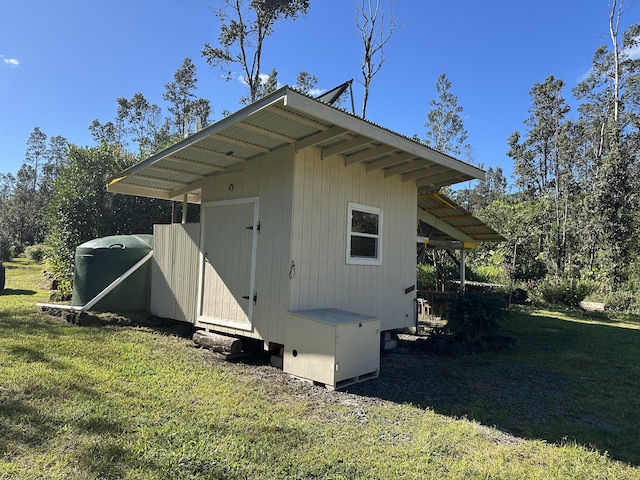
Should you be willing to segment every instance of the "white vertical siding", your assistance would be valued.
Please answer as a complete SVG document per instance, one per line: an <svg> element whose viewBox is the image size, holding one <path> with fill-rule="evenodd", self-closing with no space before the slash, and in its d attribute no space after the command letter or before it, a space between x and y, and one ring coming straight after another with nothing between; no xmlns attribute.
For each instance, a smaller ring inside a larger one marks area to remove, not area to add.
<svg viewBox="0 0 640 480"><path fill-rule="evenodd" d="M385 178L382 171L367 172L363 165L344 166L343 158L336 156L322 160L318 149L309 148L297 153L294 166L293 217L291 240L292 256L297 266L297 275L291 283L290 310L303 310L321 308L336 308L379 317L383 331L412 325L415 293L405 294L405 288L415 284L415 250L416 188L413 182L402 182L399 177ZM380 208L383 212L382 249L382 266L346 264L347 218L349 201Z"/></svg>
<svg viewBox="0 0 640 480"><path fill-rule="evenodd" d="M224 200L259 197L259 209L260 233L257 239L257 251L254 289L259 297L252 313L253 330L249 332L230 328L216 326L211 328L221 332L241 335L278 343L285 343L283 326L289 306L289 274L291 263L290 251L293 168L293 147L291 146L267 154L245 164L242 171L209 177L205 181L202 192L202 203ZM204 294L213 295L212 291Z"/></svg>
<svg viewBox="0 0 640 480"><path fill-rule="evenodd" d="M200 224L154 225L154 252L152 266L152 277L150 310L152 314L162 318L167 318L194 323L196 318L196 304L198 283L197 278L199 255Z"/></svg>

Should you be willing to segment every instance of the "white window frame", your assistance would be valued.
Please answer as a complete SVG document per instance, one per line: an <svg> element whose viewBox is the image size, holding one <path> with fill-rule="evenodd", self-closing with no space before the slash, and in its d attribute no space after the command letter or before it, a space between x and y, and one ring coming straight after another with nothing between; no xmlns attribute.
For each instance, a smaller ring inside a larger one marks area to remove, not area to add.
<svg viewBox="0 0 640 480"><path fill-rule="evenodd" d="M382 254L383 210L379 208L360 204L353 202L348 202L347 229L346 263L357 265L382 265ZM374 214L378 216L378 235L355 232L352 231L352 215L354 210L357 211ZM359 257L351 255L351 241L353 236L357 236L377 239L376 257Z"/></svg>

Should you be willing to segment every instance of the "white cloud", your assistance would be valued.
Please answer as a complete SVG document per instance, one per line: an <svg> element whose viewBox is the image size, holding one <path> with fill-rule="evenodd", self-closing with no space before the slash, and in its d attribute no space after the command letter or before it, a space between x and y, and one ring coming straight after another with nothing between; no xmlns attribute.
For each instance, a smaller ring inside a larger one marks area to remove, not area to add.
<svg viewBox="0 0 640 480"><path fill-rule="evenodd" d="M12 58L6 58L2 55L0 55L0 58L4 64L12 67L16 67L20 65L20 61L16 59Z"/></svg>
<svg viewBox="0 0 640 480"><path fill-rule="evenodd" d="M238 74L236 78L242 85L247 86L248 86L247 77L243 76L245 75ZM270 76L269 74L260 74L259 77L261 83L263 84L267 82ZM277 88L279 88L283 85L278 81L277 84Z"/></svg>
<svg viewBox="0 0 640 480"><path fill-rule="evenodd" d="M633 59L640 59L640 39L638 39L633 47L625 49L625 54L628 58Z"/></svg>
<svg viewBox="0 0 640 480"><path fill-rule="evenodd" d="M311 96L316 97L320 95L326 91L326 89L312 89L307 93Z"/></svg>

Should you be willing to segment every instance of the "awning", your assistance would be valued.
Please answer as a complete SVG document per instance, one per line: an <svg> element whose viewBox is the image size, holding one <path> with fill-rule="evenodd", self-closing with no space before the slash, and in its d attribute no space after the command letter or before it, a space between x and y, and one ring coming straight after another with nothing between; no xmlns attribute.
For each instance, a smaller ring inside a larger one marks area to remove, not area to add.
<svg viewBox="0 0 640 480"><path fill-rule="evenodd" d="M294 145L297 151L312 145L321 149L323 158L338 155L342 157L346 166L358 163L364 164L367 171L382 170L387 177L398 176L405 182L415 182L419 193L437 192L440 187L470 180L484 178L484 172L478 168L432 149L425 145L287 87L283 88L192 135L117 175L108 182L108 191L171 200L183 200L185 194L189 202L199 203L203 179L208 176L241 170L246 162L259 160L261 155L288 145Z"/></svg>
<svg viewBox="0 0 640 480"><path fill-rule="evenodd" d="M505 238L472 214L442 194L435 192L418 195L418 243L422 243L426 248L451 248L455 249L466 248L475 248L479 242L503 242Z"/></svg>

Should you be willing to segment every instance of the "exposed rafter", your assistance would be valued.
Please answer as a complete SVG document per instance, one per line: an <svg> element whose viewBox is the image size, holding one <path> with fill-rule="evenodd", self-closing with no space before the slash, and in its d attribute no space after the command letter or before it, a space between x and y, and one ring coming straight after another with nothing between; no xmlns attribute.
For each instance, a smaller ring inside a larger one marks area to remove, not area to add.
<svg viewBox="0 0 640 480"><path fill-rule="evenodd" d="M447 180L451 178L450 172L446 172L437 175L431 176L426 176L422 178L416 180L416 184L418 187L427 186L441 186L446 185Z"/></svg>
<svg viewBox="0 0 640 480"><path fill-rule="evenodd" d="M138 178L151 181L155 184L155 183L159 183L169 185L188 185L188 183L175 180L172 180L160 178L142 174L138 174Z"/></svg>
<svg viewBox="0 0 640 480"><path fill-rule="evenodd" d="M321 123L300 115L292 112L277 108L273 109L273 113L279 116L317 129L323 131L328 129L329 127Z"/></svg>
<svg viewBox="0 0 640 480"><path fill-rule="evenodd" d="M149 167L149 168L156 171L171 174L183 174L184 172L176 169L163 167L158 165L153 165ZM203 178L206 176L201 174L189 172L189 175L193 176L197 178Z"/></svg>
<svg viewBox="0 0 640 480"><path fill-rule="evenodd" d="M247 160L243 157L235 155L232 151L225 152L202 147L200 146L194 145L190 147L194 150L199 151L205 153L213 158L228 158L230 157L238 161L243 162Z"/></svg>
<svg viewBox="0 0 640 480"><path fill-rule="evenodd" d="M223 171L224 168L213 164L205 163L192 160L181 157L175 155L171 155L166 157L181 164L189 165L193 165L192 166L210 170L219 171Z"/></svg>
<svg viewBox="0 0 640 480"><path fill-rule="evenodd" d="M340 154L363 146L371 143L374 141L372 139L365 137L357 137L352 139L344 141L323 149L322 154L322 158L327 158L333 155Z"/></svg>
<svg viewBox="0 0 640 480"><path fill-rule="evenodd" d="M371 161L366 164L366 170L370 171L378 169L385 169L412 159L415 158L415 155L405 152L400 153L391 155L382 159Z"/></svg>
<svg viewBox="0 0 640 480"><path fill-rule="evenodd" d="M295 139L291 137L256 126L243 122L239 122L233 126L256 133L265 137L280 141L287 143L294 143Z"/></svg>
<svg viewBox="0 0 640 480"><path fill-rule="evenodd" d="M347 166L376 158L394 151L397 150L396 147L387 145L382 145L377 147L368 149L349 156L345 156L345 166Z"/></svg>
<svg viewBox="0 0 640 480"><path fill-rule="evenodd" d="M417 170L405 173L402 174L402 181L404 182L411 181L422 178L430 177L434 177L446 171L443 167L433 166L426 166Z"/></svg>
<svg viewBox="0 0 640 480"><path fill-rule="evenodd" d="M317 145L328 140L348 133L348 130L343 128L334 126L327 130L316 133L303 138L299 140L295 143L295 151L299 151L303 149L308 147Z"/></svg>
<svg viewBox="0 0 640 480"><path fill-rule="evenodd" d="M439 218L434 215L419 208L418 207L417 215L419 219L428 224L459 241L471 243L475 243L474 239L460 230L454 227L448 223L440 220Z"/></svg>
<svg viewBox="0 0 640 480"><path fill-rule="evenodd" d="M270 151L268 148L257 145L239 140L230 137L217 134L213 134L212 138L234 145L243 147L263 153L266 153Z"/></svg>

